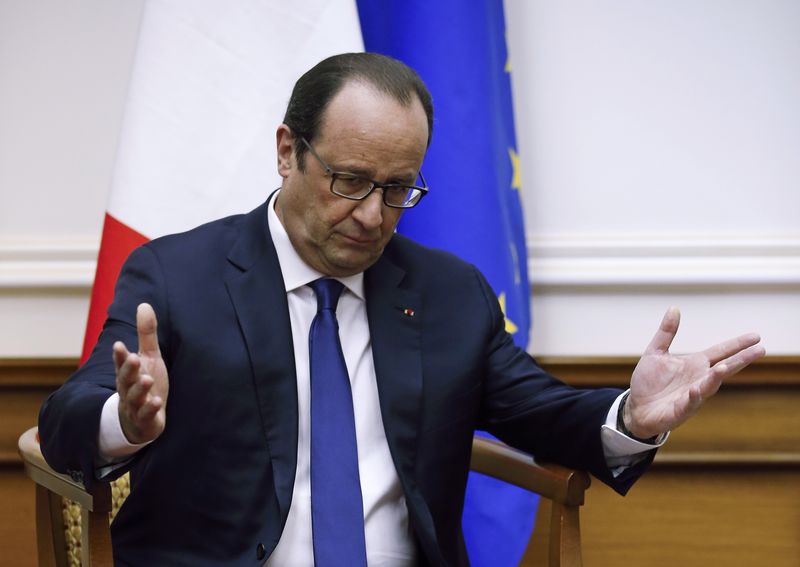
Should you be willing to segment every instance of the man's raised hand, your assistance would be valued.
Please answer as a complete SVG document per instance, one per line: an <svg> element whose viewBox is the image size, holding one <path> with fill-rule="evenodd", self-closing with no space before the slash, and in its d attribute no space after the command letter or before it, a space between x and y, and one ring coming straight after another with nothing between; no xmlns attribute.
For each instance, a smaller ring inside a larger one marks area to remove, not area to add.
<svg viewBox="0 0 800 567"><path fill-rule="evenodd" d="M760 344L760 336L754 333L743 335L715 345L703 351L684 355L675 355L668 351L678 329L681 313L674 307L669 309L663 318L659 328L636 367L631 380L631 391L623 413L624 422L629 431L639 438L648 438L675 428L697 412L704 401L716 393L722 382L765 354L765 349Z"/></svg>
<svg viewBox="0 0 800 567"><path fill-rule="evenodd" d="M149 442L157 438L165 429L166 409L168 393L168 377L166 367L160 352L157 334L157 322L155 312L149 304L143 303L137 307L136 321L139 347L139 353L131 353L120 340L113 345L113 357L116 370L116 386L120 398L119 407L119 417L123 432L130 443L137 444Z"/></svg>

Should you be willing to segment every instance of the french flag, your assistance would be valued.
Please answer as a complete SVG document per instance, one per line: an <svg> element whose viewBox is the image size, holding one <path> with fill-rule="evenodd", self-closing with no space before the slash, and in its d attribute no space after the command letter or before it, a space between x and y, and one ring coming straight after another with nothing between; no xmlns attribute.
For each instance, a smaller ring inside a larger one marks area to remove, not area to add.
<svg viewBox="0 0 800 567"><path fill-rule="evenodd" d="M122 264L135 247L159 236L184 231L217 218L246 212L258 206L281 183L277 171L275 131L282 120L292 87L301 74L326 57L337 53L364 51L356 5L353 0L305 0L301 2L194 0L148 0L144 7L101 242L81 361L87 360L99 336Z"/></svg>

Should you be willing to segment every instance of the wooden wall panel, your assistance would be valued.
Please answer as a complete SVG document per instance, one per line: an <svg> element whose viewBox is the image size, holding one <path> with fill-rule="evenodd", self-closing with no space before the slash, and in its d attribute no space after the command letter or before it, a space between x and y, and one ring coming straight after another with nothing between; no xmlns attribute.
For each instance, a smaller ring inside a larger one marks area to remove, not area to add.
<svg viewBox="0 0 800 567"><path fill-rule="evenodd" d="M39 407L48 394L60 384L76 366L76 361L71 359L41 360L0 359L0 567L34 567L37 563L35 536L35 486L25 475L17 450L17 440L22 432L36 424Z"/></svg>
<svg viewBox="0 0 800 567"><path fill-rule="evenodd" d="M590 567L612 567L630 565L698 567L712 565L731 567L800 567L800 360L772 357L733 378L687 424L673 431L666 446L659 451L652 469L623 498L595 479L589 489L581 520L585 566ZM631 360L586 360L542 360L551 371L568 382L585 387L626 386L635 363Z"/></svg>
<svg viewBox="0 0 800 567"><path fill-rule="evenodd" d="M727 454L740 459L747 456L766 455L783 456L787 459L800 454L800 387L774 386L766 388L730 386L724 389L706 403L697 416L672 433L668 443L661 452L663 456L679 453Z"/></svg>
<svg viewBox="0 0 800 567"><path fill-rule="evenodd" d="M797 471L781 468L655 468L643 477L624 498L595 480L588 493L581 520L585 563L587 567L632 565L654 567L696 566L755 567L797 567L800 563L800 484Z"/></svg>
<svg viewBox="0 0 800 567"><path fill-rule="evenodd" d="M20 433L37 424L38 411L48 392L37 389L19 388L15 389L0 390L0 460L7 463L11 462L18 463L17 443Z"/></svg>
<svg viewBox="0 0 800 567"><path fill-rule="evenodd" d="M25 475L21 467L11 467L5 466L0 468L0 502L2 506L0 513L0 567L35 567L37 563L37 558L35 534L35 508L34 503L35 491L34 484Z"/></svg>

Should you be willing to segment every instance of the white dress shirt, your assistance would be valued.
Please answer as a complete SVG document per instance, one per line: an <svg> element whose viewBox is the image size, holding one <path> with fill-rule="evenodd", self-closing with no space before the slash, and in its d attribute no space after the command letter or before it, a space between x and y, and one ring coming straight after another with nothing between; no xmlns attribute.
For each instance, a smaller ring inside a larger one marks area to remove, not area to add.
<svg viewBox="0 0 800 567"><path fill-rule="evenodd" d="M353 394L359 466L364 512L367 557L370 567L409 567L416 564L416 548L409 523L406 502L387 442L380 408L364 294L363 273L337 279L345 285L336 310L343 352ZM310 380L308 340L311 323L317 311L316 295L307 284L324 276L305 263L296 252L274 210L277 192L270 201L268 209L268 225L282 271L288 302L295 358L298 400L298 448L296 473L291 504L286 524L278 544L266 563L269 567L313 567L310 477ZM99 440L98 478L102 478L146 444L130 444L122 432L118 414L119 397L115 393L104 405L101 417ZM617 410L623 393L612 406L600 433L607 463L615 476L644 457L648 451L665 443L668 434L663 435L656 444L640 443L616 430Z"/></svg>
<svg viewBox="0 0 800 567"><path fill-rule="evenodd" d="M390 452L383 425L372 353L364 292L363 273L338 279L345 287L337 306L336 314L340 329L340 337L354 402L355 424L364 515L367 558L369 566L396 567L415 565L416 548L408 521L408 513L402 489ZM316 294L306 284L325 276L307 265L297 254L275 212L273 196L268 213L269 228L280 264L288 300L296 365L299 421L297 466L292 501L286 525L276 548L267 562L268 566L313 567L310 478L310 379L308 340L310 327L317 310Z"/></svg>

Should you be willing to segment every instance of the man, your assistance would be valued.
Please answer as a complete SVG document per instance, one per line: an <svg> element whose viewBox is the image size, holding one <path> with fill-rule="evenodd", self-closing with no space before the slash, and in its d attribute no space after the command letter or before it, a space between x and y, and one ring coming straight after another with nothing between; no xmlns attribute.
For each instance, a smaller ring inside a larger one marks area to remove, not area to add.
<svg viewBox="0 0 800 567"><path fill-rule="evenodd" d="M467 565L460 523L473 430L479 427L540 458L587 470L623 494L643 472L666 433L690 417L725 379L765 353L756 335L746 335L682 358L667 353L678 326L678 311L670 309L634 373L629 394L615 390L575 391L547 375L507 335L497 300L478 270L445 253L426 249L393 232L403 209L415 206L427 190L420 170L433 127L431 97L415 73L399 62L373 54L345 54L323 61L298 80L276 138L281 189L251 213L209 223L185 234L160 238L134 251L122 271L104 330L89 361L43 405L40 420L43 453L53 467L90 483L131 471L132 492L112 526L115 560L121 565L378 565ZM343 373L347 409L340 405L342 385L334 379Z"/></svg>

